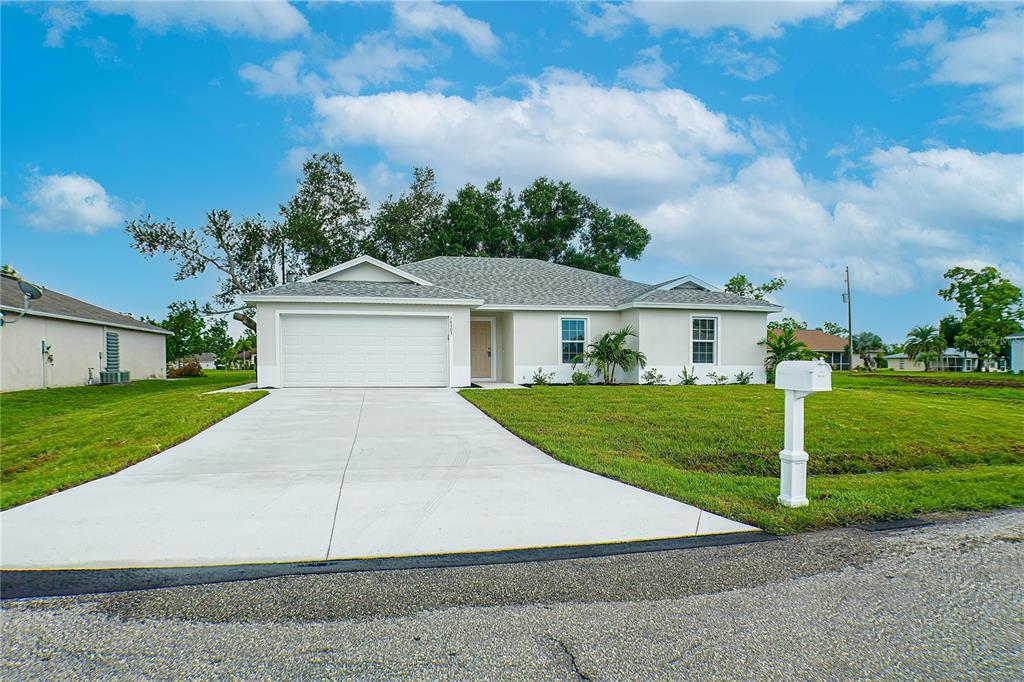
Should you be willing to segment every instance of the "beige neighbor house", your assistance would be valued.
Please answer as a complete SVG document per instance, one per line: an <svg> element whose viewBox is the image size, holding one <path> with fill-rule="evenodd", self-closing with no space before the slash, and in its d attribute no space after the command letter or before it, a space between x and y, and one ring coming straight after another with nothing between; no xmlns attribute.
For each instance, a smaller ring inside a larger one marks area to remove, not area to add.
<svg viewBox="0 0 1024 682"><path fill-rule="evenodd" d="M263 387L314 386L464 386L483 382L529 383L537 371L552 375L554 383L571 382L572 359L601 334L629 325L639 334L628 342L646 354L648 366L673 381L685 367L706 379L709 372L733 378L738 372L751 372L755 382L765 382L763 341L768 314L782 310L777 305L725 293L691 276L651 285L533 259L438 257L397 267L363 256L298 281L243 296L257 310L258 384ZM638 370L619 377L628 384L640 381Z"/></svg>
<svg viewBox="0 0 1024 682"><path fill-rule="evenodd" d="M940 371L973 371L976 367L979 357L973 352L947 348L942 355L940 367L936 368ZM905 353L897 353L884 356L888 364L888 368L897 371L925 371L925 364L912 358ZM1000 369L997 364L991 369Z"/></svg>
<svg viewBox="0 0 1024 682"><path fill-rule="evenodd" d="M4 274L0 278L0 302L4 323L0 328L0 390L8 391L100 383L102 371L104 380L166 378L166 337L170 332L138 320L99 307L47 288L41 298L32 301L26 315L14 321L25 308L25 299L15 278ZM117 377L106 372L117 372Z"/></svg>
<svg viewBox="0 0 1024 682"><path fill-rule="evenodd" d="M820 354L824 360L835 370L850 370L850 359L847 351L848 339L818 330L796 330L794 334L797 340L801 341L811 350ZM860 367L865 366L860 354L854 353L853 358L854 367Z"/></svg>

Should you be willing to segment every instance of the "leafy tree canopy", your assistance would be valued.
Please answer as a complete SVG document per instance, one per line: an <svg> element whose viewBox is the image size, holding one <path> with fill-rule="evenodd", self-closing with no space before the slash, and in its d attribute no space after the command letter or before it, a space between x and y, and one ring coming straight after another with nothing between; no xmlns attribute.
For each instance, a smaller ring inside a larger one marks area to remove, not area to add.
<svg viewBox="0 0 1024 682"><path fill-rule="evenodd" d="M943 299L956 303L963 316L960 328L954 336L954 347L973 352L981 358L991 357L1000 353L1005 344L1005 337L1018 329L1024 319L1024 300L1021 289L999 273L995 267L985 267L979 270L961 267L948 269L944 276L950 283L938 293ZM978 370L983 365L979 361Z"/></svg>
<svg viewBox="0 0 1024 682"><path fill-rule="evenodd" d="M727 292L760 300L767 300L767 296L783 289L786 284L786 280L780 277L773 278L760 285L756 285L752 282L743 274L737 274L730 279L723 288Z"/></svg>
<svg viewBox="0 0 1024 682"><path fill-rule="evenodd" d="M848 330L837 323L827 321L821 325L818 329L820 331L837 336L846 337L848 334Z"/></svg>
<svg viewBox="0 0 1024 682"><path fill-rule="evenodd" d="M210 319L205 317L195 301L179 301L169 304L167 317L163 321L145 320L173 333L167 339L167 360L173 362L209 351L222 357L234 343L227 331L227 321L223 319Z"/></svg>
<svg viewBox="0 0 1024 682"><path fill-rule="evenodd" d="M807 323L803 321L799 321L792 317L786 316L781 321L777 320L769 321L767 327L770 330L784 329L803 330L807 329Z"/></svg>

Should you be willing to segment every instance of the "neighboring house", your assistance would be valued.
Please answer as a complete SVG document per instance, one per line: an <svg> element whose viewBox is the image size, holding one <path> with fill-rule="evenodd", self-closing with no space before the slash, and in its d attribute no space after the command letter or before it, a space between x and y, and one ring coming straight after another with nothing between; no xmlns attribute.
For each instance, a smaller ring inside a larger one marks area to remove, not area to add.
<svg viewBox="0 0 1024 682"><path fill-rule="evenodd" d="M975 369L978 356L973 352L947 348L942 354L940 371L971 371ZM888 368L897 371L925 371L925 364L911 358L905 353L897 353L884 356L888 363Z"/></svg>
<svg viewBox="0 0 1024 682"><path fill-rule="evenodd" d="M846 349L849 341L845 338L818 330L801 329L794 332L796 339L803 342L811 350L822 355L823 359L835 370L850 370L850 359ZM853 359L854 367L861 367L865 364L859 354L854 353Z"/></svg>
<svg viewBox="0 0 1024 682"><path fill-rule="evenodd" d="M1006 337L1009 343L1010 352L1009 371L1016 373L1020 373L1024 372L1024 330Z"/></svg>
<svg viewBox="0 0 1024 682"><path fill-rule="evenodd" d="M205 352L195 356L203 370L212 370L216 369L216 362L217 358L216 354L209 352Z"/></svg>
<svg viewBox="0 0 1024 682"><path fill-rule="evenodd" d="M0 329L0 391L80 385L99 382L99 371L128 371L132 379L166 378L165 341L168 331L124 315L110 311L47 288L42 297L33 301L26 315L15 322L9 323L24 308L24 298L14 278L3 274L0 278L0 305L5 323Z"/></svg>
<svg viewBox="0 0 1024 682"><path fill-rule="evenodd" d="M365 255L298 281L243 296L243 300L256 307L259 386L466 386L473 382L530 382L537 369L554 375L554 382L570 382L573 358L602 333L629 325L639 334L628 342L646 354L648 366L673 379L686 367L701 375L752 372L756 382L765 382L763 339L769 313L780 311L780 306L719 291L692 276L652 285L532 259L464 257L439 257L395 267ZM622 379L629 383L638 382L637 369Z"/></svg>

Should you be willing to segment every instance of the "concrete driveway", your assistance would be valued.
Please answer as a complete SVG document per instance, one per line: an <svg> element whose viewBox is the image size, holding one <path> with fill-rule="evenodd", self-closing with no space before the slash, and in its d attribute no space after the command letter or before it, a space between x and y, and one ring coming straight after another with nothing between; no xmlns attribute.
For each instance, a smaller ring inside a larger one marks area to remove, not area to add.
<svg viewBox="0 0 1024 682"><path fill-rule="evenodd" d="M560 463L512 435L448 389L281 389L181 444L121 472L0 514L3 568L61 568L207 565L399 556L616 542L755 530L749 526Z"/></svg>

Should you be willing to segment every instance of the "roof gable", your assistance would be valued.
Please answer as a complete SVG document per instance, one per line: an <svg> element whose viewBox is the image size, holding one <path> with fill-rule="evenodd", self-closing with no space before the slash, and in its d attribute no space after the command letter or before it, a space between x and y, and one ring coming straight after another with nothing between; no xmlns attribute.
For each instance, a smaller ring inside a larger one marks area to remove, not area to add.
<svg viewBox="0 0 1024 682"><path fill-rule="evenodd" d="M299 282L336 281L380 282L404 282L424 286L432 286L432 283L403 270L367 255L363 255L340 264L328 269L300 279Z"/></svg>

